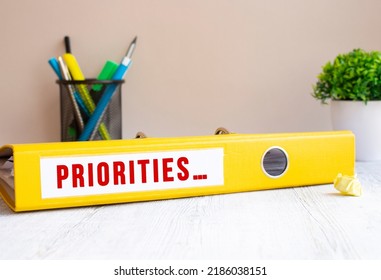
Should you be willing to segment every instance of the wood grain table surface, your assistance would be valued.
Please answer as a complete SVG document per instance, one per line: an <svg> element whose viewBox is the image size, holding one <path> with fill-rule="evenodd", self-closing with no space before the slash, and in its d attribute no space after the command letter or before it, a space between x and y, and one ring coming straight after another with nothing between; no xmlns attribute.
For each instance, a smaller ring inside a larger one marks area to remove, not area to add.
<svg viewBox="0 0 381 280"><path fill-rule="evenodd" d="M362 197L344 196L338 193L331 184L318 186L302 187L231 194L157 201L42 211L22 213L13 213L0 199L0 259L5 260L36 259L132 259L136 260L149 259L203 260L210 259L314 260L381 259L381 162L356 162L356 171L365 191Z"/></svg>

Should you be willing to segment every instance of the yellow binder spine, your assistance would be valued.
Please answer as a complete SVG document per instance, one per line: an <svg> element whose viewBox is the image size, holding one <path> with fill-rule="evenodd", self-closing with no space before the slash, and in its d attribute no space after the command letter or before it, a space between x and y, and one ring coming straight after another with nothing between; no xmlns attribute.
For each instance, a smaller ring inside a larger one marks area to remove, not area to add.
<svg viewBox="0 0 381 280"><path fill-rule="evenodd" d="M0 192L3 198L14 211L21 211L153 200L217 194L331 183L338 173L354 175L354 136L350 131L330 132L265 134L228 134L208 136L168 138L150 138L123 140L10 145L0 148L0 156L7 158L13 155L14 183L13 189L0 179Z"/></svg>

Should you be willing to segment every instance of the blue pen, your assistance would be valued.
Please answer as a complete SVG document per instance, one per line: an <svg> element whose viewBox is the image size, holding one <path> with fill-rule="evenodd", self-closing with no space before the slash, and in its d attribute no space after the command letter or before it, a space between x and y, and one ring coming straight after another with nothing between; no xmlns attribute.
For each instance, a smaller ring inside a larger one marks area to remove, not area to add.
<svg viewBox="0 0 381 280"><path fill-rule="evenodd" d="M48 59L48 62L60 80L62 80L62 76L59 65L58 61L55 57Z"/></svg>
<svg viewBox="0 0 381 280"><path fill-rule="evenodd" d="M117 83L112 83L106 87L105 91L99 100L95 109L93 113L90 117L83 130L78 140L83 141L91 140L94 137L99 125L101 122L106 110L109 103L117 87ZM112 77L112 80L122 80L124 77L128 69L131 64L131 58L125 56Z"/></svg>

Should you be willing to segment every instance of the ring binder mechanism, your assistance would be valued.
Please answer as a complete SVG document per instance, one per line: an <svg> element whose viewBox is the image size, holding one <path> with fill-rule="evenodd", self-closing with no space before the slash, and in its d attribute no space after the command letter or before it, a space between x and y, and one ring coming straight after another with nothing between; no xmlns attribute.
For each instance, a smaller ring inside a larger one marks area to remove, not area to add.
<svg viewBox="0 0 381 280"><path fill-rule="evenodd" d="M230 193L332 183L338 173L354 175L355 151L355 142L353 133L348 131L268 134L242 134L228 133L227 129L218 128L215 135L204 136L162 138L146 138L144 133L139 132L135 138L145 138L143 142L133 139L101 141L6 145L0 148L0 193L5 202L15 211L24 211L92 205L143 201Z"/></svg>
<svg viewBox="0 0 381 280"><path fill-rule="evenodd" d="M230 134L230 133L227 129L223 127L220 127L216 129L215 134L215 135L226 134Z"/></svg>
<svg viewBox="0 0 381 280"><path fill-rule="evenodd" d="M144 134L146 133L140 132L138 132L135 137L136 138L146 138L148 137Z"/></svg>

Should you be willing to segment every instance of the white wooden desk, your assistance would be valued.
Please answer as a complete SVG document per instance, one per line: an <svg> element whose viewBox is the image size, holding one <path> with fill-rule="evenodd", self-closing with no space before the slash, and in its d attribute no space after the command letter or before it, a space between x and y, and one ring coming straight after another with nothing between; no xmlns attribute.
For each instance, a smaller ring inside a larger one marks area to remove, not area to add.
<svg viewBox="0 0 381 280"><path fill-rule="evenodd" d="M0 259L189 259L329 259L381 259L381 162L376 163L356 163L356 170L364 189L364 195L360 197L342 196L330 185L272 190L161 201L90 207L23 213L14 213L0 200Z"/></svg>

